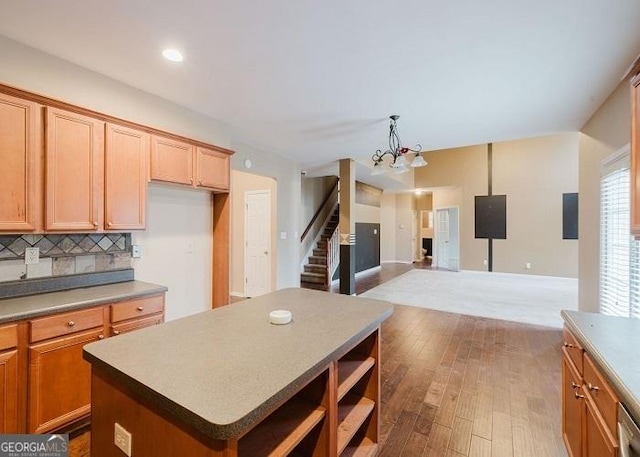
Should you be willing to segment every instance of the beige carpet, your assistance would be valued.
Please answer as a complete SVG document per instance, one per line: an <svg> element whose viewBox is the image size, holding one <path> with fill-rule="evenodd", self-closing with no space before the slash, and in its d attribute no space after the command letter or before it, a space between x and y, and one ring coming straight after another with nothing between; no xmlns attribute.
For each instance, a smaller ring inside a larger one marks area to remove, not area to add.
<svg viewBox="0 0 640 457"><path fill-rule="evenodd" d="M453 272L415 269L378 286L360 295L364 297L384 300L397 304L427 308L455 313L486 317L552 327L562 327L560 313L562 309L577 310L578 298L578 280L569 278L471 271Z"/></svg>

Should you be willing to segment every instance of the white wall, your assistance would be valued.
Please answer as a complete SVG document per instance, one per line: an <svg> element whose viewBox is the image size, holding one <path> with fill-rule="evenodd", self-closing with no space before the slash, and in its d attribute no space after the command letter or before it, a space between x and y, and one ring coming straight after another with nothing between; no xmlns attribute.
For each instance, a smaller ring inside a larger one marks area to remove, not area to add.
<svg viewBox="0 0 640 457"><path fill-rule="evenodd" d="M211 309L212 243L211 238L212 226L211 193L179 187L151 184L149 187L147 230L132 233L132 243L142 245L142 257L133 261L136 279L164 285L169 289L166 296L166 321Z"/></svg>

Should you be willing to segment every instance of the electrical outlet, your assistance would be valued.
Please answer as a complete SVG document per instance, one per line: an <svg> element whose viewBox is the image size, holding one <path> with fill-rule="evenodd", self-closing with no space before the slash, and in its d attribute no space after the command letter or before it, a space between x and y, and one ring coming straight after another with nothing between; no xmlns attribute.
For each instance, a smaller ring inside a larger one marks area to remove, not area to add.
<svg viewBox="0 0 640 457"><path fill-rule="evenodd" d="M32 248L26 248L25 251L25 263L26 265L37 264L39 263L39 248L35 248L31 247Z"/></svg>
<svg viewBox="0 0 640 457"><path fill-rule="evenodd" d="M126 429L116 422L114 428L114 444L121 450L129 457L131 457L132 447L132 435Z"/></svg>
<svg viewBox="0 0 640 457"><path fill-rule="evenodd" d="M527 262L525 265L526 270L527 269L531 269L531 263Z"/></svg>
<svg viewBox="0 0 640 457"><path fill-rule="evenodd" d="M486 266L488 265L488 261L486 259L483 261L483 265Z"/></svg>
<svg viewBox="0 0 640 457"><path fill-rule="evenodd" d="M142 247L139 245L132 245L132 257L135 258L140 258L142 254Z"/></svg>

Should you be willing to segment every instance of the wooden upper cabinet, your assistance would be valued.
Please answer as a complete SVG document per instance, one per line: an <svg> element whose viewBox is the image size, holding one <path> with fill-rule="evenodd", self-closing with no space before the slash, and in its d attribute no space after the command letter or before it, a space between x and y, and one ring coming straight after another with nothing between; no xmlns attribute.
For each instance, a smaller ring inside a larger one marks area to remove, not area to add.
<svg viewBox="0 0 640 457"><path fill-rule="evenodd" d="M640 162L640 103L640 73L633 78L631 86L632 105L631 142L631 234L640 239Z"/></svg>
<svg viewBox="0 0 640 457"><path fill-rule="evenodd" d="M150 135L144 132L112 124L106 125L105 174L105 230L132 230L145 228L145 214L147 190L147 166L150 149Z"/></svg>
<svg viewBox="0 0 640 457"><path fill-rule="evenodd" d="M57 231L95 231L102 227L103 215L102 205L104 180L103 176L104 146L104 122L89 117L58 109L46 107L46 149L45 212L46 230Z"/></svg>
<svg viewBox="0 0 640 457"><path fill-rule="evenodd" d="M151 135L151 179L156 180L181 184L193 185L193 166L194 146L188 143L166 138L159 136Z"/></svg>
<svg viewBox="0 0 640 457"><path fill-rule="evenodd" d="M197 147L196 174L196 183L198 187L204 187L219 190L229 190L229 155L224 153L209 149Z"/></svg>
<svg viewBox="0 0 640 457"><path fill-rule="evenodd" d="M7 95L0 94L0 156L2 165L0 171L0 231L25 232L40 230L42 223L42 199L41 195L42 187L42 178L41 105Z"/></svg>

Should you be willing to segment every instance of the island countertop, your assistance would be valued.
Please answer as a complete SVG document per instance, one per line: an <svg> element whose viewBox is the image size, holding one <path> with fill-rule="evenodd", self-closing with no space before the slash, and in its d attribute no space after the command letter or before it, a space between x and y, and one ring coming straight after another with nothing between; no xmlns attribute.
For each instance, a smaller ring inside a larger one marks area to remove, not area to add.
<svg viewBox="0 0 640 457"><path fill-rule="evenodd" d="M84 346L84 356L98 371L102 370L140 396L152 402L167 413L211 438L223 440L238 437L318 375L332 361L342 356L363 338L375 330L393 311L393 305L387 302L303 289L284 289L266 295ZM269 311L284 308L292 312L293 321L285 325L274 325L269 322Z"/></svg>
<svg viewBox="0 0 640 457"><path fill-rule="evenodd" d="M634 352L640 345L640 320L628 318L602 315L603 314L571 311L562 311L562 315L567 326L608 379L618 394L620 400L636 420L640 421L640 365L634 359Z"/></svg>
<svg viewBox="0 0 640 457"><path fill-rule="evenodd" d="M101 285L13 298L0 299L0 323L4 323L48 315L56 313L75 310L83 308L166 292L168 287L135 280L105 285Z"/></svg>

